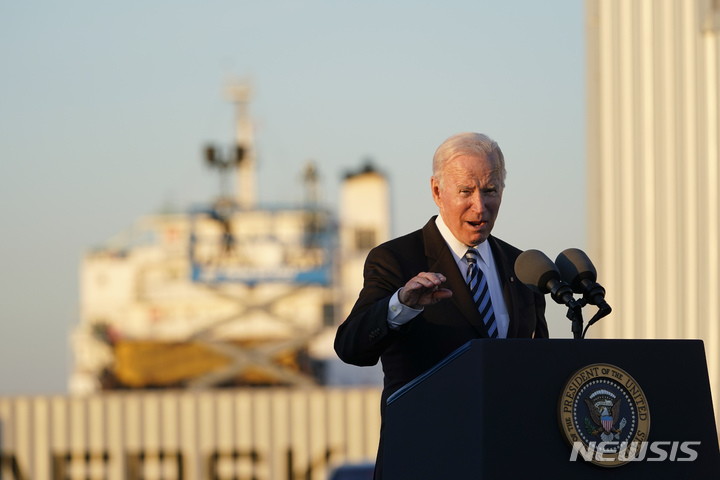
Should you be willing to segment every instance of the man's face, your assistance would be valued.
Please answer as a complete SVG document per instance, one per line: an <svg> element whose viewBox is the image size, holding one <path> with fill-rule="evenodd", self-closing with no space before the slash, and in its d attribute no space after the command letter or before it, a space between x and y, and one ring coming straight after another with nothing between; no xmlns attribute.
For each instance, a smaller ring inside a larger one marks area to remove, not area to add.
<svg viewBox="0 0 720 480"><path fill-rule="evenodd" d="M502 196L502 183L499 175L494 168L496 161L492 156L488 158L481 155L459 155L445 164L442 187L433 176L431 183L433 197L443 219L455 238L467 245L475 246L485 241L490 234L498 214Z"/></svg>

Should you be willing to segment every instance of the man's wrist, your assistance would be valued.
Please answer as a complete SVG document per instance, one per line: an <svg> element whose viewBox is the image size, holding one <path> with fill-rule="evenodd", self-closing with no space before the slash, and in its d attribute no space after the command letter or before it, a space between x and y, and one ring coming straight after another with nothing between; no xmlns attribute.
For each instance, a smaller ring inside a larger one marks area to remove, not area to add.
<svg viewBox="0 0 720 480"><path fill-rule="evenodd" d="M404 304L400 300L399 296L402 289L401 287L389 300L387 320L391 328L396 329L409 322L423 311L423 308L417 309Z"/></svg>

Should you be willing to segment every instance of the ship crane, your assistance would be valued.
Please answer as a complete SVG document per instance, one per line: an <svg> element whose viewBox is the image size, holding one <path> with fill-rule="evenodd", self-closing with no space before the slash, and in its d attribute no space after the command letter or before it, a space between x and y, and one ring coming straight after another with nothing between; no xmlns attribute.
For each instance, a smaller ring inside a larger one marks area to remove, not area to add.
<svg viewBox="0 0 720 480"><path fill-rule="evenodd" d="M290 352L301 356L307 345L323 328L322 314L327 310L325 298L333 298L324 291L329 289L333 242L327 241L330 213L318 207L318 173L314 163L308 163L303 173L307 201L300 208L276 209L257 208L255 194L255 155L253 131L248 112L250 87L237 84L227 88L228 96L235 105L236 117L236 145L226 157L221 156L217 147L205 148L205 161L225 176L233 169L237 169L237 190L234 202L225 190L211 209L195 211L190 252L194 282L224 301L234 303L234 313L214 319L192 334L190 340L226 357L228 361L224 367L187 381L189 387L200 388L225 384L249 371L260 372L284 384L305 385L315 383L303 368L288 369L278 364L277 358ZM202 241L201 225L204 219L214 219L220 227L220 247L210 262L203 261L200 252L207 249L212 240ZM282 306L314 298L320 305L311 318L298 318L298 310ZM218 337L217 331L233 325L237 331L251 330L255 333L227 338ZM298 234L295 238L283 237L283 232L293 216L298 219ZM264 339L257 318L264 318L268 328ZM252 324L253 328L243 329L244 323ZM302 367L298 358L294 366ZM285 334L276 334L281 329Z"/></svg>

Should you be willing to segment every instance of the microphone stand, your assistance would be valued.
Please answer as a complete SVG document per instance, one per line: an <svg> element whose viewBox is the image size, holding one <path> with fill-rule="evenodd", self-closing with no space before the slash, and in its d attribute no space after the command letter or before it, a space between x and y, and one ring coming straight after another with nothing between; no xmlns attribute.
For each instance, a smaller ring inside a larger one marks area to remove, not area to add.
<svg viewBox="0 0 720 480"><path fill-rule="evenodd" d="M572 324L573 339L583 339L585 335L586 329L583 332L583 324L582 309L587 303L583 298L574 302L568 306L567 318L571 320Z"/></svg>

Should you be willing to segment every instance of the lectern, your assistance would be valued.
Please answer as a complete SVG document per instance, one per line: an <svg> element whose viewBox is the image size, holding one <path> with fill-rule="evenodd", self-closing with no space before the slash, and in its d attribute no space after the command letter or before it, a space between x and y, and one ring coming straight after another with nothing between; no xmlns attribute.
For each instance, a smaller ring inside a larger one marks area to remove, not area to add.
<svg viewBox="0 0 720 480"><path fill-rule="evenodd" d="M384 466L384 480L459 479L498 480L528 478L597 479L720 479L720 453L703 342L698 340L573 340L485 339L471 341L389 398L386 410ZM645 450L619 452L623 444L644 446Z"/></svg>

